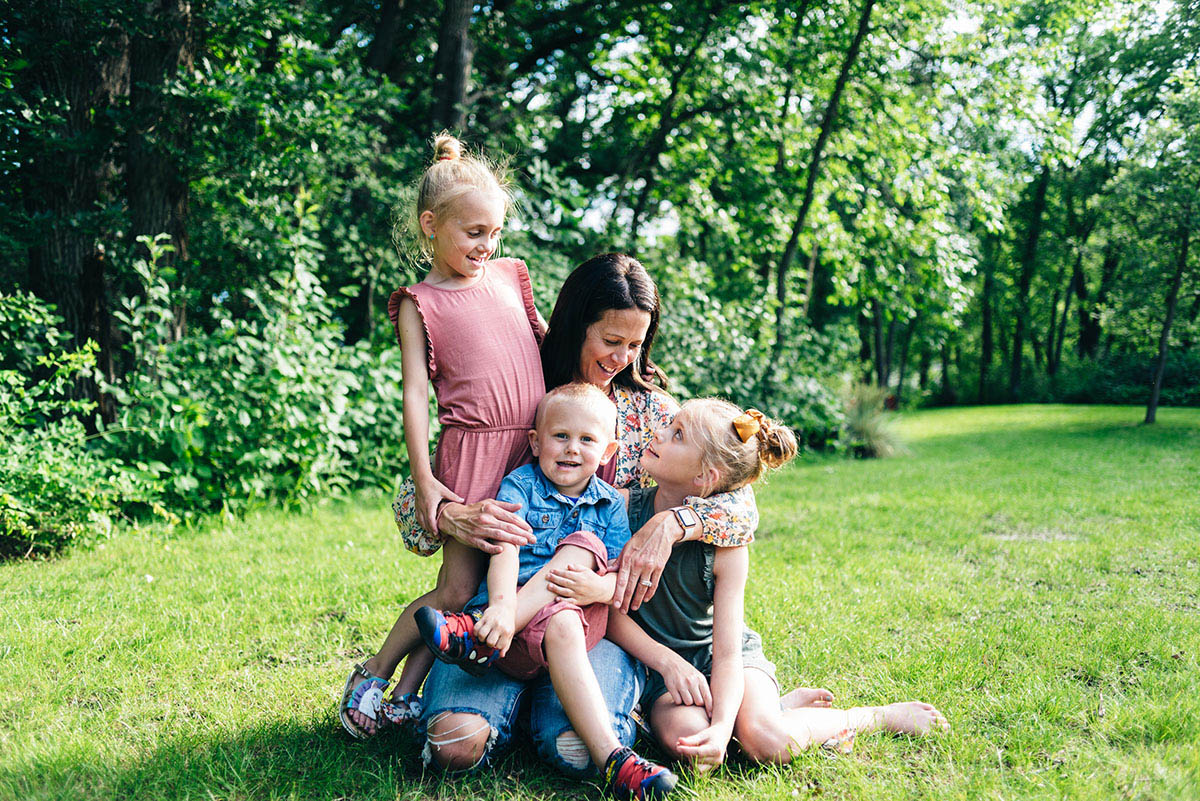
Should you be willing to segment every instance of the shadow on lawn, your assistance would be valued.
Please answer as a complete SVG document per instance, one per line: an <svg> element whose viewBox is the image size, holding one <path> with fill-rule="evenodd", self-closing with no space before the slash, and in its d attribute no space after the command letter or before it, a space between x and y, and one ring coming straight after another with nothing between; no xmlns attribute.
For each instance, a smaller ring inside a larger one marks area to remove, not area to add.
<svg viewBox="0 0 1200 801"><path fill-rule="evenodd" d="M439 799L593 798L599 793L596 785L561 777L539 763L532 750L520 747L480 774L447 777L436 770L423 770L416 738L406 732L391 733L367 742L351 741L332 716L304 725L284 723L259 726L228 738L182 739L163 745L144 759L117 765L101 765L81 758L58 770L46 765L31 764L24 775L8 776L1 786L20 788L22 797L79 797L87 795L127 799L261 798L342 799Z"/></svg>

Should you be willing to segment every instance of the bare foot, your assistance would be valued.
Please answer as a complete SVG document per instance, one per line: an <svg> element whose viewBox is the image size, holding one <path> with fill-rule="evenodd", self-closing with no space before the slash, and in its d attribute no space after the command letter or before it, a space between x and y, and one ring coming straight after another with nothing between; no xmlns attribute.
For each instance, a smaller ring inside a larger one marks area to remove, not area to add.
<svg viewBox="0 0 1200 801"><path fill-rule="evenodd" d="M921 702L912 701L910 702L899 702L877 708L877 713L881 715L882 729L893 732L914 735L926 735L935 730L947 730L951 727L945 717L932 705Z"/></svg>
<svg viewBox="0 0 1200 801"><path fill-rule="evenodd" d="M831 692L823 688L798 687L781 697L780 702L784 709L793 709L809 707L819 707L828 708L832 706L834 697Z"/></svg>

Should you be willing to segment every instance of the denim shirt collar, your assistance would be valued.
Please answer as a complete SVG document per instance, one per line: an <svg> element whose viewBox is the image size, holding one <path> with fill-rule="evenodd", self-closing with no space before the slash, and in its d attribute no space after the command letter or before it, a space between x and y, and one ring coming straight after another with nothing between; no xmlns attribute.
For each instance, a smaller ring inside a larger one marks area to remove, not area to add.
<svg viewBox="0 0 1200 801"><path fill-rule="evenodd" d="M604 485L594 473L590 478L589 482L583 493L575 502L558 491L552 483L546 478L537 462L533 463L534 487L539 495L543 498L556 498L570 505L581 504L594 505L611 500L608 493L604 492Z"/></svg>

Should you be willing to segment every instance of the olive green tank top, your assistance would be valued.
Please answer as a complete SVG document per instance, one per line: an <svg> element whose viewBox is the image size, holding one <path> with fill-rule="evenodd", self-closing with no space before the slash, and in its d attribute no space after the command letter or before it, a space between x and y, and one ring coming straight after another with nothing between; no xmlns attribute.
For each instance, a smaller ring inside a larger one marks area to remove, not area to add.
<svg viewBox="0 0 1200 801"><path fill-rule="evenodd" d="M653 639L680 653L693 649L711 647L713 631L713 603L715 583L713 569L715 545L690 540L675 546L662 574L655 596L630 615ZM638 531L653 515L657 487L632 487L630 491L628 511L631 531Z"/></svg>

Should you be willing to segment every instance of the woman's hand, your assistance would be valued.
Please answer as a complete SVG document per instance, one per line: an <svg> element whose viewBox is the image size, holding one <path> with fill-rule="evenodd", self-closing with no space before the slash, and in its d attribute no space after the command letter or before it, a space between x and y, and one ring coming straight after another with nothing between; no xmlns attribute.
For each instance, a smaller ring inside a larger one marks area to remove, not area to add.
<svg viewBox="0 0 1200 801"><path fill-rule="evenodd" d="M654 515L646 524L633 535L622 551L618 559L616 584L613 602L623 614L637 609L655 594L661 573L670 557L672 548L683 537L684 531L671 512L665 511Z"/></svg>
<svg viewBox="0 0 1200 801"><path fill-rule="evenodd" d="M500 553L502 543L509 543L519 548L536 542L531 527L521 516L514 514L522 508L521 504L488 499L469 505L451 501L444 505L440 517L438 531L455 539L465 545L489 554Z"/></svg>
<svg viewBox="0 0 1200 801"><path fill-rule="evenodd" d="M546 578L549 590L561 598L572 601L580 606L584 606L596 603L609 603L613 597L613 579L599 576L593 569L571 564L564 569L552 568Z"/></svg>
<svg viewBox="0 0 1200 801"><path fill-rule="evenodd" d="M463 498L452 491L432 475L428 475L418 479L414 476L415 506L415 515L418 523L427 531L436 531L436 525L437 509L443 501L463 502Z"/></svg>
<svg viewBox="0 0 1200 801"><path fill-rule="evenodd" d="M515 632L515 621L516 611L514 603L499 603L489 605L475 626L475 634L477 639L494 648L503 656L507 653Z"/></svg>
<svg viewBox="0 0 1200 801"><path fill-rule="evenodd" d="M665 663L653 666L662 675L667 690L674 704L703 707L708 715L712 715L712 697L709 684L704 674L677 654L671 653Z"/></svg>
<svg viewBox="0 0 1200 801"><path fill-rule="evenodd" d="M705 772L721 764L725 759L729 741L732 735L732 727L720 724L713 724L695 734L678 738L677 743L677 750L680 755L694 759L699 772Z"/></svg>

